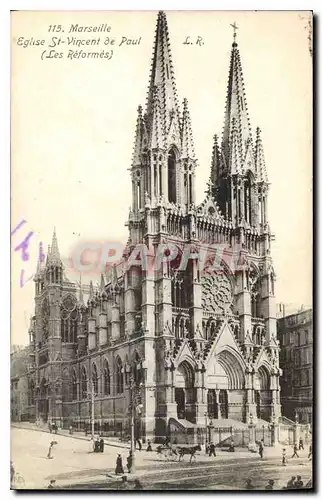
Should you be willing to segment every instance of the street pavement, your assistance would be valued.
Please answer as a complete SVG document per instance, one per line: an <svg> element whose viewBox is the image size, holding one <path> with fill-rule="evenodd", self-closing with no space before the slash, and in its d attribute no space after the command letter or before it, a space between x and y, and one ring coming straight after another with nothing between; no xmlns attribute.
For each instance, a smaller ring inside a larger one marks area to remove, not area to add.
<svg viewBox="0 0 323 500"><path fill-rule="evenodd" d="M204 451L198 453L196 460L189 464L189 459L186 455L183 463L177 460L167 461L154 452L136 451L136 474L132 476L128 475L129 489L133 489L135 478L139 478L145 489L158 490L244 490L247 478L251 479L256 489L263 490L271 478L275 481L274 489L281 489L292 476L301 475L304 485L312 478L312 462L307 459L308 450L299 452L300 458L291 459L292 447L288 448L286 468L281 465L281 447L276 449L266 448L263 461L257 454L252 454L246 450L237 450L234 454L219 450L216 457L206 457ZM13 427L11 435L11 457L17 474L16 489L45 489L51 479L56 479L56 488L86 490L90 489L111 490L121 489L121 478L114 474L117 453L121 454L125 470L129 450L123 447L106 446L104 453L94 453L90 451L90 441L60 434L52 435L42 432ZM53 450L53 459L47 459L49 445L52 440L58 441Z"/></svg>

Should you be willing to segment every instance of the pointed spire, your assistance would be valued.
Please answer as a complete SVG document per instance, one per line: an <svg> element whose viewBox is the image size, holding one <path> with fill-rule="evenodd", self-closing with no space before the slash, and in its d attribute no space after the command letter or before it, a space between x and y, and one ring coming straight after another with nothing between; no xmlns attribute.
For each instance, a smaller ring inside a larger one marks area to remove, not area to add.
<svg viewBox="0 0 323 500"><path fill-rule="evenodd" d="M256 137L255 154L254 152L255 160L256 180L259 182L263 182L267 183L268 181L267 173L264 154L263 145L261 137L261 131L259 127L257 127L256 132Z"/></svg>
<svg viewBox="0 0 323 500"><path fill-rule="evenodd" d="M208 186L208 194L209 194L213 193L215 184L216 185L216 180L220 177L221 165L221 158L220 151L218 143L218 136L214 134L214 139L212 152L211 167L210 176Z"/></svg>
<svg viewBox="0 0 323 500"><path fill-rule="evenodd" d="M50 257L51 249L50 245L48 245L48 250L46 260L46 266L48 265L50 261Z"/></svg>
<svg viewBox="0 0 323 500"><path fill-rule="evenodd" d="M48 262L51 264L62 265L59 251L58 246L58 245L55 226L54 228L52 240L51 251L50 253Z"/></svg>
<svg viewBox="0 0 323 500"><path fill-rule="evenodd" d="M195 154L194 147L192 130L190 114L188 108L188 103L186 97L183 102L182 128L182 149L181 153L182 159L195 159Z"/></svg>
<svg viewBox="0 0 323 500"><path fill-rule="evenodd" d="M84 301L82 285L82 276L80 273L80 278L79 285L80 289L79 290L79 304L80 306L84 306Z"/></svg>
<svg viewBox="0 0 323 500"><path fill-rule="evenodd" d="M246 148L248 141L251 137L251 130L249 120L245 91L242 68L239 50L236 41L236 27L234 23L234 41L232 45L228 85L223 135L222 142L222 150L224 154L227 166L229 163L233 125L234 120L237 132L236 139L239 155L241 159L245 158ZM242 167L240 162L236 167L238 174Z"/></svg>
<svg viewBox="0 0 323 500"><path fill-rule="evenodd" d="M40 242L39 247L39 251L37 264L36 273L34 277L35 279L40 278L45 268L45 255L43 252L43 246L42 242Z"/></svg>
<svg viewBox="0 0 323 500"><path fill-rule="evenodd" d="M102 294L105 290L105 282L103 273L101 273L100 289L100 291Z"/></svg>
<svg viewBox="0 0 323 500"><path fill-rule="evenodd" d="M233 119L232 124L232 129L230 141L230 147L229 166L231 174L234 175L238 173L242 173L241 168L241 152L239 146L239 136L235 121L235 119Z"/></svg>
<svg viewBox="0 0 323 500"><path fill-rule="evenodd" d="M166 15L164 12L159 12L157 20L156 32L152 65L148 94L146 113L148 128L151 133L156 111L156 99L160 109L160 118L161 122L158 129L160 147L166 141L172 121L175 121L175 129L179 132L180 119L175 80L170 48L169 36ZM156 125L154 131L156 134Z"/></svg>
<svg viewBox="0 0 323 500"><path fill-rule="evenodd" d="M132 164L133 167L137 166L141 164L141 156L144 134L144 123L142 113L142 106L138 106L138 113L136 126L135 141L133 153Z"/></svg>
<svg viewBox="0 0 323 500"><path fill-rule="evenodd" d="M89 290L89 301L94 299L94 292L92 280L90 281Z"/></svg>
<svg viewBox="0 0 323 500"><path fill-rule="evenodd" d="M116 287L116 286L118 283L118 278L116 265L115 264L112 268L111 273L111 283L112 287Z"/></svg>

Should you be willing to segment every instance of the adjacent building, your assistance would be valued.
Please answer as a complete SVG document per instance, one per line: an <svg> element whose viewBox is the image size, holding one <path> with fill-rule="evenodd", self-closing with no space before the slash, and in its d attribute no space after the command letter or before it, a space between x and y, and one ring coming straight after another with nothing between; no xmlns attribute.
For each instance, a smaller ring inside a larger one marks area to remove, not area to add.
<svg viewBox="0 0 323 500"><path fill-rule="evenodd" d="M313 316L312 309L302 309L292 314L289 314L278 319L277 335L280 342L280 364L282 371L282 376L280 381L281 389L281 401L283 413L285 416L293 420L297 419L301 423L312 423L313 387Z"/></svg>
<svg viewBox="0 0 323 500"><path fill-rule="evenodd" d="M187 99L180 107L177 95L166 15L162 11L158 15L146 109L139 106L131 171L132 205L128 220L129 236L121 264L102 273L100 286L95 287L91 284L87 293L65 277L55 232L46 262L39 262L35 282L35 312L30 329L32 354L29 381L31 408L36 417L82 428L90 422L93 403L96 424L103 430L129 432L129 409L135 407L137 430L144 436L165 436L170 428L183 428L186 424L204 427L206 416L225 424L226 419L246 422L278 419L280 415L279 350L276 332L275 275L271 254L272 235L269 225L267 202L269 188L260 129L252 132L249 119L240 52L235 35L232 43L222 139L214 138L210 174L205 199L198 203L195 194L195 183L198 170ZM167 258L175 248L176 258Z"/></svg>

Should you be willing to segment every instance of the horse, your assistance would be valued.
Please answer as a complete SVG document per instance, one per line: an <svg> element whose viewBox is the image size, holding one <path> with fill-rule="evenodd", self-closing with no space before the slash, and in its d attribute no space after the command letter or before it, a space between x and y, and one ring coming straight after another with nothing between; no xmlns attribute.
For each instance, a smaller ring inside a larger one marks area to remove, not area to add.
<svg viewBox="0 0 323 500"><path fill-rule="evenodd" d="M177 456L177 452L175 448L173 448L170 446L165 446L159 445L156 449L158 455L162 455L166 460L171 460L175 457L173 456Z"/></svg>
<svg viewBox="0 0 323 500"><path fill-rule="evenodd" d="M194 445L196 446L186 447L178 447L177 449L179 457L179 461L182 459L180 458L184 459L184 455L190 455L190 464L193 458L196 460L196 456L195 456L197 451L201 451L201 446L199 445Z"/></svg>

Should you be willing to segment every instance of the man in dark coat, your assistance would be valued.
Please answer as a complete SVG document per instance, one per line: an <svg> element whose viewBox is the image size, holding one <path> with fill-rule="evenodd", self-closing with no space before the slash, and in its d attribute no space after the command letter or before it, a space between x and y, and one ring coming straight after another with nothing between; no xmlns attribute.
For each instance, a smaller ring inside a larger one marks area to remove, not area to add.
<svg viewBox="0 0 323 500"><path fill-rule="evenodd" d="M301 480L301 476L299 475L298 474L297 479L295 483L295 489L299 489L303 488L303 481Z"/></svg>
<svg viewBox="0 0 323 500"><path fill-rule="evenodd" d="M259 454L261 459L263 459L264 448L263 441L260 441L259 446Z"/></svg>
<svg viewBox="0 0 323 500"><path fill-rule="evenodd" d="M295 483L296 477L294 476L292 476L290 480L287 483L286 489L294 489L295 487Z"/></svg>
<svg viewBox="0 0 323 500"><path fill-rule="evenodd" d="M209 445L209 457L213 456L216 457L215 449L215 445L211 442Z"/></svg>
<svg viewBox="0 0 323 500"><path fill-rule="evenodd" d="M103 454L104 450L104 440L102 436L100 439L100 452L102 452Z"/></svg>
<svg viewBox="0 0 323 500"><path fill-rule="evenodd" d="M300 449L304 450L304 447L303 440L301 437L299 440L299 450L302 450Z"/></svg>
<svg viewBox="0 0 323 500"><path fill-rule="evenodd" d="M297 444L295 442L294 446L293 450L294 448L294 450L293 454L291 458L294 458L296 456L298 459L299 457L299 456L297 452L298 450Z"/></svg>

